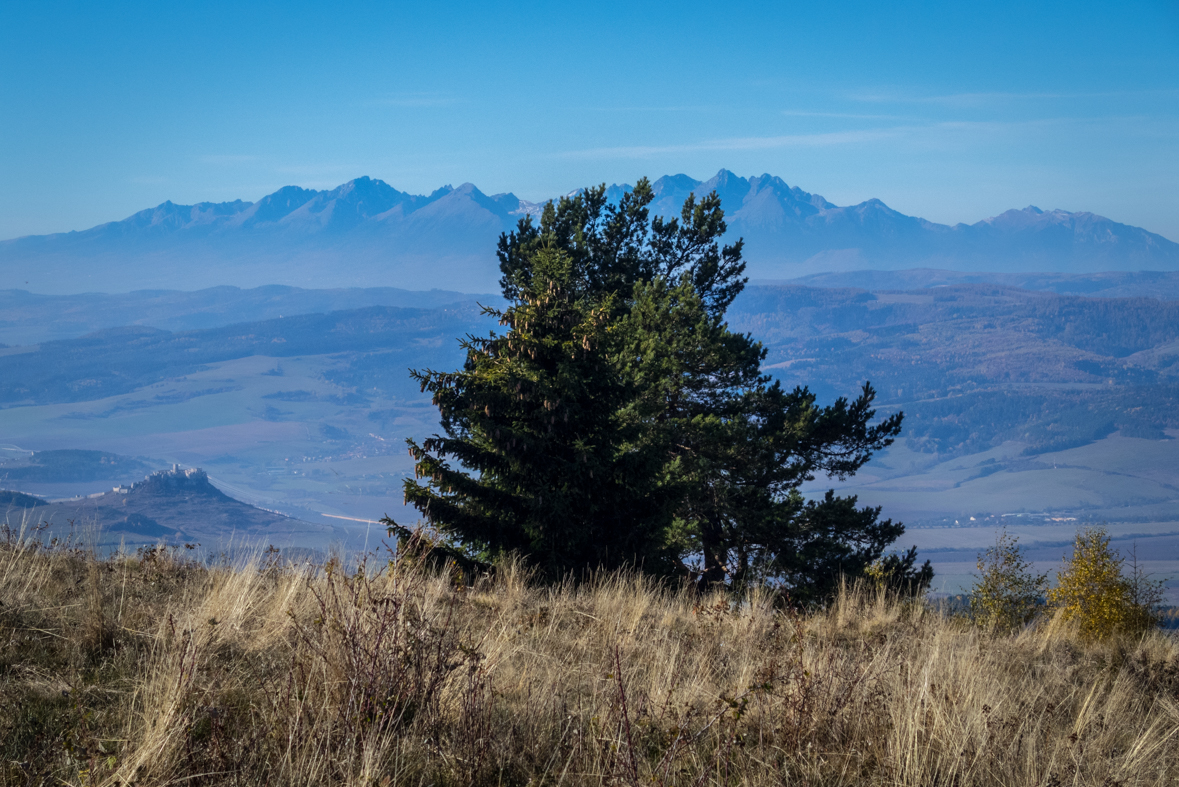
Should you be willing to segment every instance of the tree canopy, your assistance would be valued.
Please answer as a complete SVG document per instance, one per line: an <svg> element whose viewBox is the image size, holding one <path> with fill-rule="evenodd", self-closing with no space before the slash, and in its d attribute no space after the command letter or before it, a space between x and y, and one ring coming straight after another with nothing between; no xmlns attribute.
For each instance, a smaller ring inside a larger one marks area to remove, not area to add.
<svg viewBox="0 0 1179 787"><path fill-rule="evenodd" d="M822 407L804 386L788 392L760 370L766 351L748 335L730 331L724 313L745 285L742 241L720 246L727 228L717 194L687 198L679 218L649 217L652 188L646 179L612 205L603 185L547 205L537 223L526 217L498 243L505 309L485 308L505 330L462 340L467 360L460 371L412 371L439 410L442 433L409 445L417 476L405 484L406 498L428 522L469 554L520 553L552 579L589 569L633 566L661 576L691 577L702 584L771 582L804 600L830 593L841 575L860 575L904 531L902 526L831 492L819 500L805 501L798 486L822 474L846 479L900 433L901 413L876 422L872 388L866 382L857 397ZM913 573L913 551L888 563L893 573ZM928 563L918 580L928 583Z"/></svg>

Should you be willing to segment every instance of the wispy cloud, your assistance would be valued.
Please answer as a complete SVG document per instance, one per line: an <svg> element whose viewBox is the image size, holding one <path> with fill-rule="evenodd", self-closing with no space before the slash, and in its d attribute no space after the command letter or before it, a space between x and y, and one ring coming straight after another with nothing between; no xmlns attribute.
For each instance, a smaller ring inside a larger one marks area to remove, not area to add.
<svg viewBox="0 0 1179 787"><path fill-rule="evenodd" d="M230 165L250 163L257 161L260 157L253 155L213 154L200 156L198 160L202 163L216 165Z"/></svg>
<svg viewBox="0 0 1179 787"><path fill-rule="evenodd" d="M598 106L586 107L585 111L600 112L627 113L655 113L666 112L670 113L691 112L712 112L720 110L720 107L708 105L684 105L682 106L619 106L615 107L605 106Z"/></svg>
<svg viewBox="0 0 1179 787"><path fill-rule="evenodd" d="M1179 96L1179 89L1159 89L1157 90L1074 92L1021 92L999 91L968 92L937 95L918 95L910 92L889 90L853 93L847 96L850 100L867 103L889 103L938 105L956 107L977 107L1050 100L1075 100L1121 98L1141 98L1171 96Z"/></svg>
<svg viewBox="0 0 1179 787"><path fill-rule="evenodd" d="M603 147L569 152L557 155L569 158L645 158L694 152L763 150L790 147L839 145L876 140L895 135L898 129L878 129L874 130L834 132L829 133L727 138L675 145Z"/></svg>
<svg viewBox="0 0 1179 787"><path fill-rule="evenodd" d="M386 95L366 103L372 106L396 107L415 108L436 107L449 106L458 103L458 99L452 95L429 92L412 92Z"/></svg>
<svg viewBox="0 0 1179 787"><path fill-rule="evenodd" d="M794 148L847 146L887 141L928 144L960 143L968 138L972 144L984 138L1029 132L1038 127L1125 122L1133 118L1045 118L1023 121L948 121L918 124L905 124L867 129L800 134L730 137L671 145L599 147L556 154L560 158L588 159L603 158L627 158L640 159L689 153L757 151Z"/></svg>
<svg viewBox="0 0 1179 787"><path fill-rule="evenodd" d="M884 114L872 114L850 113L815 111L791 110L782 110L779 114L792 117L809 117L843 119L897 120L913 119L907 116Z"/></svg>

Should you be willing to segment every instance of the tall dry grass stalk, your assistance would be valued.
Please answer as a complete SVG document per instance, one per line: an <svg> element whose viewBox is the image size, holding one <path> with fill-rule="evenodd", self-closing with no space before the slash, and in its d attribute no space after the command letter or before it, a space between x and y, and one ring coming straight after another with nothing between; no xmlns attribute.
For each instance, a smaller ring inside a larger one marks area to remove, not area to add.
<svg viewBox="0 0 1179 787"><path fill-rule="evenodd" d="M534 586L521 566L510 564L466 587L410 561L346 571L337 561L318 568L265 565L205 568L160 549L98 561L84 553L9 543L0 554L0 741L3 784L622 784L1163 785L1179 781L1179 646L1161 633L1102 644L1085 643L1061 622L1008 635L981 631L917 601L913 603L850 587L826 610L802 616L775 607L771 597L754 593L740 600L660 587L638 576L609 575L558 587ZM100 619L107 633L96 648L86 621Z"/></svg>

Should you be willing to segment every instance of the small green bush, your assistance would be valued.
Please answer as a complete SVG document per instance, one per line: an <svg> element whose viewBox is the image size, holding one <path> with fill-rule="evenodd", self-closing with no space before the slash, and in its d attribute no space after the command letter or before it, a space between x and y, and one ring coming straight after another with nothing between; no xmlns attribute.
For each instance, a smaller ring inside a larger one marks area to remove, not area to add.
<svg viewBox="0 0 1179 787"><path fill-rule="evenodd" d="M970 594L970 615L980 625L1007 631L1029 623L1044 606L1043 600L1047 587L1047 574L1035 574L1030 571L1031 563L1025 559L1017 537L1009 535L1004 528L997 537L995 545L979 555L977 565L980 574Z"/></svg>

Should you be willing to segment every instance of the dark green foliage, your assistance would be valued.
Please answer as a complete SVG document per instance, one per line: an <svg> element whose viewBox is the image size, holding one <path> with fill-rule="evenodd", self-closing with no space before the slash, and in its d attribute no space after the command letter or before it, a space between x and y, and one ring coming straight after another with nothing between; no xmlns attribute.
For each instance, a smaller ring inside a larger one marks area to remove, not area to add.
<svg viewBox="0 0 1179 787"><path fill-rule="evenodd" d="M609 302L600 307L574 295L570 256L546 250L528 279L515 290L518 301L506 311L488 310L510 329L506 335L466 339L467 361L462 371L415 373L425 388L433 392L445 434L410 446L418 474L429 481L424 485L407 480L406 497L431 521L479 552L518 551L528 554L551 575L559 576L571 568L628 565L661 560L658 526L667 519L666 505L647 481L659 465L652 446L640 447L637 426L624 424L619 414L625 401L625 386L601 346L608 340ZM463 468L477 468L481 475L472 478ZM461 466L454 467L442 457L453 457Z"/></svg>
<svg viewBox="0 0 1179 787"><path fill-rule="evenodd" d="M558 249L570 258L570 280L578 296L598 297L607 292L629 297L634 284L660 278L675 282L685 275L713 314L722 314L744 287L741 240L722 249L716 241L726 230L719 198L714 192L697 202L693 195L684 204L680 219L664 220L661 216L649 221L648 208L653 196L649 182L643 178L631 193L624 194L616 206L607 203L605 186L590 188L574 198L562 198L558 204L548 203L537 227L527 216L513 233L502 235L497 249L503 275L501 281L504 297L514 302L532 283L537 271L534 262L541 249Z"/></svg>
<svg viewBox="0 0 1179 787"><path fill-rule="evenodd" d="M829 490L821 501L807 501L795 516L795 527L772 527L757 535L768 545L773 547L771 573L784 577L794 600L811 601L832 597L843 578L869 574L893 591L917 594L928 588L933 575L930 561L915 569L916 547L903 554L892 554L882 557L884 550L905 532L903 526L890 520L879 520L880 507L856 508L857 497L837 497Z"/></svg>
<svg viewBox="0 0 1179 787"><path fill-rule="evenodd" d="M920 567L916 567L917 555L917 548L914 546L905 552L889 554L877 562L868 572L876 574L884 584L885 590L905 596L919 596L929 589L935 572L930 561L926 560Z"/></svg>
<svg viewBox="0 0 1179 787"><path fill-rule="evenodd" d="M635 566L662 576L696 577L703 584L786 583L793 595L809 598L830 594L842 573L859 574L904 530L900 525L878 520L879 509L856 509L854 497L807 503L796 490L819 473L847 478L900 431L900 413L872 426L874 390L865 383L857 399L822 407L804 386L788 392L761 372L765 351L759 343L728 328L723 315L745 284L740 242L721 248L718 239L727 230L716 194L686 200L679 220L647 219L652 190L644 179L615 206L607 203L603 186L547 206L538 225L526 219L498 244L507 309L487 309L508 331L463 341L467 363L457 372L426 371L413 373L440 411L443 434L410 445L419 480L406 481L406 497L435 527L473 553L485 556L518 550L552 578L587 569Z"/></svg>
<svg viewBox="0 0 1179 787"><path fill-rule="evenodd" d="M1005 529L996 538L996 544L979 555L977 565L980 572L970 594L969 603L971 617L979 624L1003 630L1010 630L1029 623L1043 608L1048 586L1047 573L1037 574L1031 571L1032 563L1026 559L1017 537L1008 535Z"/></svg>

